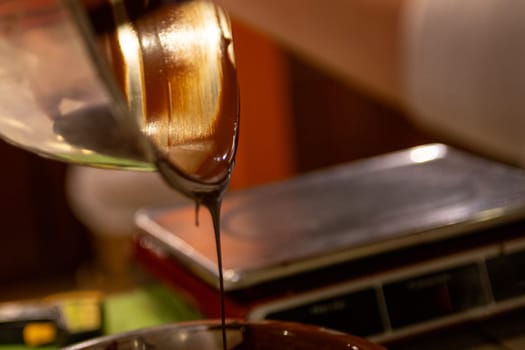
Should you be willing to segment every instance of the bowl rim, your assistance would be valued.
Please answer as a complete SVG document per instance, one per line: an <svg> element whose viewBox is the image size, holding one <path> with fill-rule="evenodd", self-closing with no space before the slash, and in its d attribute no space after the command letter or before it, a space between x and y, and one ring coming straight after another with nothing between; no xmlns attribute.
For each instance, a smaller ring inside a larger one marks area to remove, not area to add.
<svg viewBox="0 0 525 350"><path fill-rule="evenodd" d="M243 327L263 328L275 331L290 331L303 334L308 333L315 333L324 338L336 341L336 343L349 350L386 350L384 347L348 333L320 326L289 321L273 320L259 320L255 321L233 318L228 318L225 322L226 327L232 329L239 329ZM153 332L159 332L171 330L175 331L187 329L191 329L196 331L203 330L214 330L222 328L222 323L220 319L205 319L201 320L192 320L182 321L136 329L98 337L77 343L61 348L61 350L83 350L88 349L93 346L107 344L131 337L140 337Z"/></svg>

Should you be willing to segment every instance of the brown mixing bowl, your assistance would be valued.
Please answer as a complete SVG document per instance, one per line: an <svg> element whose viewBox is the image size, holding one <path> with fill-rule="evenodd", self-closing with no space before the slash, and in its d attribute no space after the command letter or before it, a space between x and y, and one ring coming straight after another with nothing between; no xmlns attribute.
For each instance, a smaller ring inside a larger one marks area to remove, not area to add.
<svg viewBox="0 0 525 350"><path fill-rule="evenodd" d="M314 326L295 323L276 321L264 321L254 322L235 320L228 320L226 324L227 345L229 350L334 350L338 349L353 350L386 350L382 347L354 336ZM214 320L175 323L97 338L68 347L63 350L222 350L222 334L220 321Z"/></svg>

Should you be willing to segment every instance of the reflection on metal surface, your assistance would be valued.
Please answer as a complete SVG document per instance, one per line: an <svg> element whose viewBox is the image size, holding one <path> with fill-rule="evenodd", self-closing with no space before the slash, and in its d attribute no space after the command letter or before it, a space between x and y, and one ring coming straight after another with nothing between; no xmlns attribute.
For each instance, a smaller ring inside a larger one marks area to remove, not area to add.
<svg viewBox="0 0 525 350"><path fill-rule="evenodd" d="M422 163L432 161L441 158L445 155L446 149L443 145L435 144L431 145L427 145L423 146L415 147L410 151L410 158L413 162L418 163Z"/></svg>

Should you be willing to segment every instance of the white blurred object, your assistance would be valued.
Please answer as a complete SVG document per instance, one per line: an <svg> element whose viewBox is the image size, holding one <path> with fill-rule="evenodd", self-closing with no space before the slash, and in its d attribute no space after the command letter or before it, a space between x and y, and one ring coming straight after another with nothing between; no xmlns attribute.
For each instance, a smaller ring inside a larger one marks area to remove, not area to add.
<svg viewBox="0 0 525 350"><path fill-rule="evenodd" d="M75 215L91 232L91 243L94 255L94 261L78 270L77 277L79 286L86 288L96 288L111 291L125 290L135 285L135 274L131 263L133 255L133 238L138 231L134 219L136 211L146 207L151 208L185 204L188 200L164 182L159 173L153 172L137 172L121 170L115 170L77 166L70 166L66 181L66 192L70 206Z"/></svg>
<svg viewBox="0 0 525 350"><path fill-rule="evenodd" d="M134 222L134 216L137 210L146 207L156 207L171 206L186 203L190 201L165 184L159 173L125 171L94 168L78 166L72 166L69 170L66 185L66 192L72 209L77 218L92 231L100 235L112 235L116 236L131 235L137 231Z"/></svg>
<svg viewBox="0 0 525 350"><path fill-rule="evenodd" d="M510 0L417 0L408 2L404 19L404 74L408 106L415 111L416 120L433 129L510 161L525 164L525 41L523 35L525 31L525 2Z"/></svg>

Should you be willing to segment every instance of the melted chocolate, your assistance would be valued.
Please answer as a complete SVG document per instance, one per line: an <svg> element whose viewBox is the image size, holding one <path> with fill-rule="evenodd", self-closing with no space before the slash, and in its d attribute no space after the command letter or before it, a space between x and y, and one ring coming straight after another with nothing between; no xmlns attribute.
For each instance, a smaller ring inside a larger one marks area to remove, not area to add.
<svg viewBox="0 0 525 350"><path fill-rule="evenodd" d="M225 17L213 3L197 1L165 1L157 0L114 3L107 2L97 1L97 6L90 9L90 16L101 51L114 75L115 79L130 107L131 114L136 116L144 134L148 136L157 152L157 166L163 177L175 188L196 201L196 214L201 203L207 208L212 216L217 252L221 298L221 317L223 328L222 341L225 350L226 346L224 293L220 236L220 210L222 196L229 182L233 165L237 141L239 109L238 90L231 37L225 31Z"/></svg>

